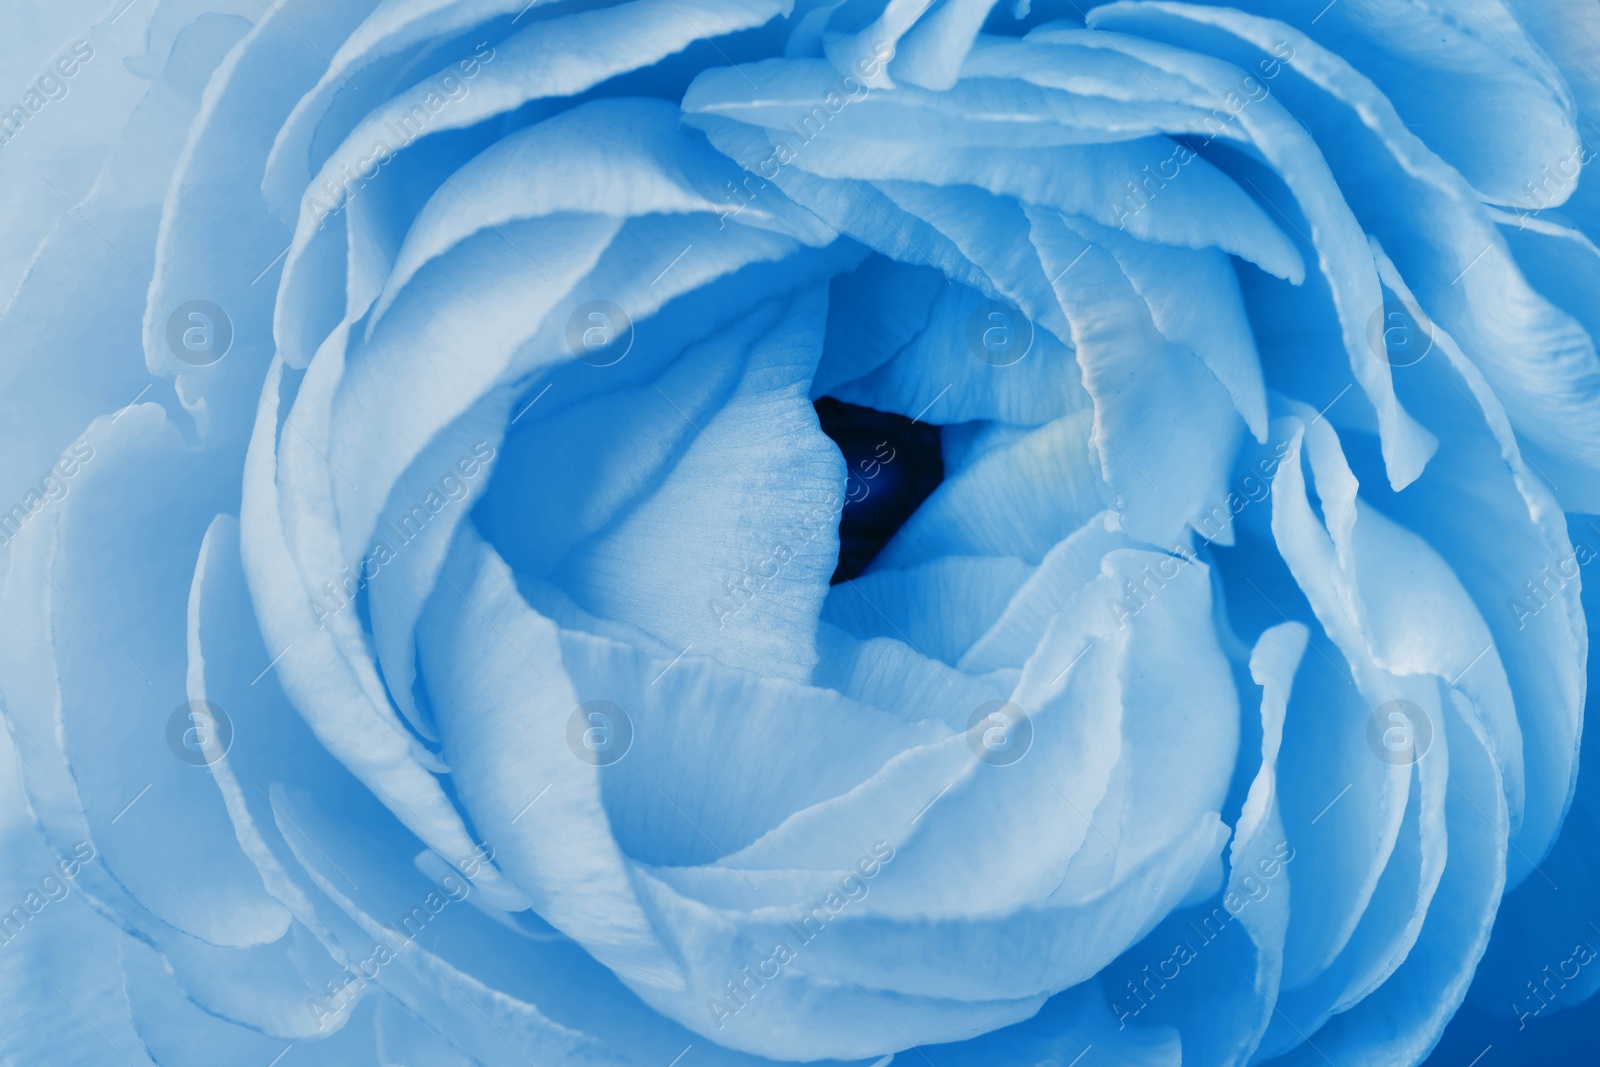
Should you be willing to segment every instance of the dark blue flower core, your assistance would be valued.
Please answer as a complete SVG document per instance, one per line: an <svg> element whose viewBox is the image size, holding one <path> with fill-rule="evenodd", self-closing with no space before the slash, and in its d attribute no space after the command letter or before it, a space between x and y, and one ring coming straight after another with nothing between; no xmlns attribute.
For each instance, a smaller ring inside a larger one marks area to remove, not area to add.
<svg viewBox="0 0 1600 1067"><path fill-rule="evenodd" d="M814 402L823 432L839 447L847 466L845 504L839 520L840 556L830 583L835 584L859 576L906 521L944 478L939 428L904 417L824 397Z"/></svg>

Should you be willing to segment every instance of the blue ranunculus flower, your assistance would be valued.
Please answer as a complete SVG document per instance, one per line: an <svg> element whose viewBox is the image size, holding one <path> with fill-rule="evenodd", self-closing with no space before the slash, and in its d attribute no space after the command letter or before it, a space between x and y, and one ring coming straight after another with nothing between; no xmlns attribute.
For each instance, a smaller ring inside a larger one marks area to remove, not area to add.
<svg viewBox="0 0 1600 1067"><path fill-rule="evenodd" d="M1580 589L1600 536L1600 197L1585 171L1600 118L1600 6L1589 0L1238 0L1233 4L1032 0L119 0L13 6L0 47L0 346L7 416L0 422L0 696L7 726L0 915L0 1062L22 1064L749 1067L780 1060L963 1065L1415 1064L1444 1047L1556 1062L1540 1035L1600 985L1595 787L1577 775L1588 644Z"/></svg>

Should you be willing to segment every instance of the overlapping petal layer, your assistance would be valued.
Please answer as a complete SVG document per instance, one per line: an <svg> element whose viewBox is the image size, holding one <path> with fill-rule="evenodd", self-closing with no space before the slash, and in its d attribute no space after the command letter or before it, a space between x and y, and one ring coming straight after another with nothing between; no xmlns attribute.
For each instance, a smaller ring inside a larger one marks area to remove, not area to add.
<svg viewBox="0 0 1600 1067"><path fill-rule="evenodd" d="M160 1L95 23L80 93L28 111L29 156L0 144L0 171L65 158L76 168L20 207L57 220L6 288L5 556L0 693L21 773L5 832L54 865L81 899L17 911L41 954L114 957L121 985L68 963L58 992L116 1048L160 1064L266 1061L289 1044L304 1062L540 1064L883 1062L914 1047L937 1063L1176 1063L1421 1062L1469 991L1496 1010L1582 920L1563 900L1600 888L1582 842L1594 799L1576 782L1588 652L1579 568L1597 554L1564 512L1600 511L1599 211L1568 165L1596 108L1593 14L1575 4L1345 0L1339 4L852 2ZM886 441L871 463L840 453L813 406L826 398L937 430L942 479L858 576L836 581L841 517L899 457ZM56 1010L9 962L0 977L25 1012ZM131 92L138 104L68 123L73 104ZM12 1059L36 1054L26 1026L0 1040Z"/></svg>

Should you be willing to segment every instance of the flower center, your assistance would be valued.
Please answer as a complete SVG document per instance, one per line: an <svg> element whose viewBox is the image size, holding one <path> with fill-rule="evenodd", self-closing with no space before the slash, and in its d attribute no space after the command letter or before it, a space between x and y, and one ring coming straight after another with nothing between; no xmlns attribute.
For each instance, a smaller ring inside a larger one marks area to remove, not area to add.
<svg viewBox="0 0 1600 1067"><path fill-rule="evenodd" d="M840 549L838 561L830 585L858 577L943 479L944 471L938 427L901 416L824 397L814 402L823 432L839 447L847 465L845 504L839 520Z"/></svg>

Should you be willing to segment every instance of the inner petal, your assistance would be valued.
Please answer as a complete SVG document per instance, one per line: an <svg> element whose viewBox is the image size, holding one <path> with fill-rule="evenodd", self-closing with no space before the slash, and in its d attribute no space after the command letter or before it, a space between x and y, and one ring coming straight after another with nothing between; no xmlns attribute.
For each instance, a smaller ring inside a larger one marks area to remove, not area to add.
<svg viewBox="0 0 1600 1067"><path fill-rule="evenodd" d="M831 585L858 577L912 514L943 480L944 468L938 427L896 414L823 397L813 402L823 431L837 445L844 458L847 470L845 500L839 523L840 550Z"/></svg>

